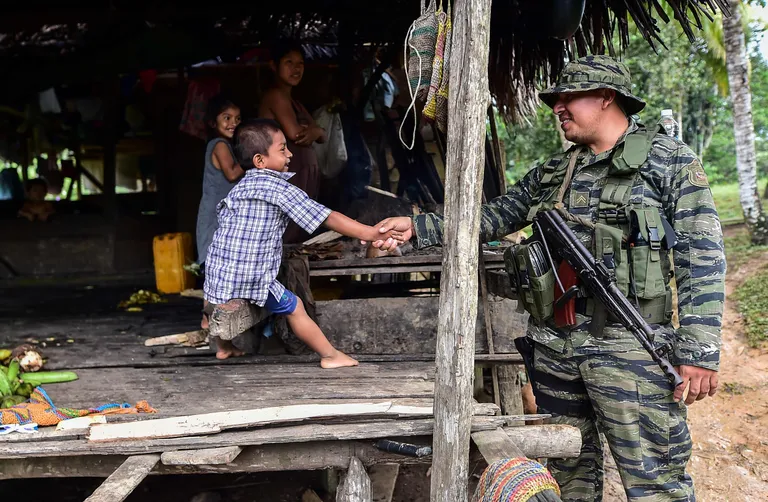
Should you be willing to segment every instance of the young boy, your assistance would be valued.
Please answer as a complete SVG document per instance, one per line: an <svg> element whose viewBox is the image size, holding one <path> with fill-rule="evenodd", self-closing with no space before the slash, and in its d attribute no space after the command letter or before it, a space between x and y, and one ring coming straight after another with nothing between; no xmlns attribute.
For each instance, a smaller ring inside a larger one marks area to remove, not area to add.
<svg viewBox="0 0 768 502"><path fill-rule="evenodd" d="M294 174L287 172L292 155L286 146L286 139L277 122L267 119L256 119L239 125L234 136L236 160L245 171L244 177L218 205L218 226L207 254L204 293L205 300L228 310L234 310L245 301L266 307L273 314L286 315L289 325L298 338L320 355L322 368L333 368L358 365L357 361L334 348L317 325L308 315L300 299L276 280L282 257L282 236L290 219L311 234L321 225L347 236L367 241L382 239L378 229L361 224L310 199L305 192L287 181ZM242 355L229 340L216 339L219 359Z"/></svg>

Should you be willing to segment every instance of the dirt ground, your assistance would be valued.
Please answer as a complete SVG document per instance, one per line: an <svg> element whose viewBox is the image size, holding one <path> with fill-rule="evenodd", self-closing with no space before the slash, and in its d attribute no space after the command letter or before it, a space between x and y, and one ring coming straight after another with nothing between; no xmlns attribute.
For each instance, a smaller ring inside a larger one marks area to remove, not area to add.
<svg viewBox="0 0 768 502"><path fill-rule="evenodd" d="M753 349L749 347L743 334L743 321L732 301L726 300L722 332L723 340L718 394L691 405L688 410L688 420L694 444L688 471L694 479L697 500L703 502L755 502L768 500L768 391L768 347ZM768 266L768 252L753 257L734 271L728 270L726 282L726 296L730 299L737 286L761 268ZM615 465L611 459L606 465L605 502L627 501Z"/></svg>

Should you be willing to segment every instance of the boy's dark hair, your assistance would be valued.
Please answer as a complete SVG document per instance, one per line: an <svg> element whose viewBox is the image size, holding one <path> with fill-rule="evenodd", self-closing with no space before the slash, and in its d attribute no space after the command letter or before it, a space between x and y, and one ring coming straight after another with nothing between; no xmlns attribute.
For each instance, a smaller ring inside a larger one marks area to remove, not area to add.
<svg viewBox="0 0 768 502"><path fill-rule="evenodd" d="M269 149L273 142L273 135L277 132L281 130L279 124L275 121L271 119L260 118L258 119L251 119L240 124L236 129L233 137L235 157L242 169L247 170L255 167L253 164L253 158L256 154L267 155Z"/></svg>
<svg viewBox="0 0 768 502"><path fill-rule="evenodd" d="M28 193L33 187L38 186L42 186L47 192L48 188L48 182L43 178L38 177L38 178L31 179L26 182L25 188Z"/></svg>
<svg viewBox="0 0 768 502"><path fill-rule="evenodd" d="M275 41L270 49L270 56L273 63L277 66L279 65L281 59L291 52L295 51L305 57L304 51L302 45L297 40L291 39L283 39Z"/></svg>
<svg viewBox="0 0 768 502"><path fill-rule="evenodd" d="M209 140L213 139L217 136L216 125L216 119L223 111L229 108L239 108L229 97L223 94L218 94L209 99L206 110L204 120Z"/></svg>

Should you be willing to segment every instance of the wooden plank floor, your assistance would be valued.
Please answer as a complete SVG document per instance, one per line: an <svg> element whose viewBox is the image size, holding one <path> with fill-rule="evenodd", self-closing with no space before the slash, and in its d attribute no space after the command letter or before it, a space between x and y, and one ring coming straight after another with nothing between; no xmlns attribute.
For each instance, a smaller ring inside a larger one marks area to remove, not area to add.
<svg viewBox="0 0 768 502"><path fill-rule="evenodd" d="M166 303L143 305L141 312L127 312L116 305L142 286L129 284L105 286L55 286L0 289L5 300L0 306L0 317L10 320L4 330L0 331L0 347L12 347L21 342L35 341L47 359L46 369L73 369L79 374L79 380L63 384L52 384L43 386L57 406L81 408L94 407L113 402L134 404L144 399L163 416L181 415L310 402L390 400L416 400L431 403L434 380L434 363L421 361L387 362L387 356L372 357L378 362L368 362L363 358L360 367L325 370L320 368L316 356L249 356L220 362L207 350L167 347L145 347L143 343L146 338L196 329L199 325L201 300L169 295Z"/></svg>
<svg viewBox="0 0 768 502"><path fill-rule="evenodd" d="M287 404L315 403L346 400L432 399L434 364L425 362L401 363L362 363L360 367L334 370L322 370L317 364L244 364L221 366L199 366L181 365L162 368L109 368L77 370L80 379L74 382L44 386L52 400L59 406L84 408L97 406L110 402L126 402L133 405L140 400L146 400L163 416L196 414L217 411L237 410Z"/></svg>

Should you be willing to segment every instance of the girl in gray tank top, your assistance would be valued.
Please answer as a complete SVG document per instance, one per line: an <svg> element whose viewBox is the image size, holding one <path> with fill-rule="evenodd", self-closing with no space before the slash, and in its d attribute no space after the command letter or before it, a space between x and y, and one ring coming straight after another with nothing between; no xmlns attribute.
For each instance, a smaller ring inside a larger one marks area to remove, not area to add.
<svg viewBox="0 0 768 502"><path fill-rule="evenodd" d="M204 264L208 248L218 224L216 207L221 200L226 197L231 189L243 175L243 171L235 159L231 143L235 128L241 122L240 109L229 100L221 96L216 96L209 101L206 117L210 140L206 148L201 201L199 206L196 231L196 238L198 258L198 264Z"/></svg>
<svg viewBox="0 0 768 502"><path fill-rule="evenodd" d="M243 171L237 162L231 144L235 129L241 120L240 109L231 100L219 95L209 99L205 120L209 133L209 141L206 148L201 201L199 206L196 229L197 263L201 265L204 273L204 264L213 235L218 227L217 206L227 195L243 175ZM204 329L208 329L208 318L205 312L208 306L204 300L203 318L200 325Z"/></svg>

